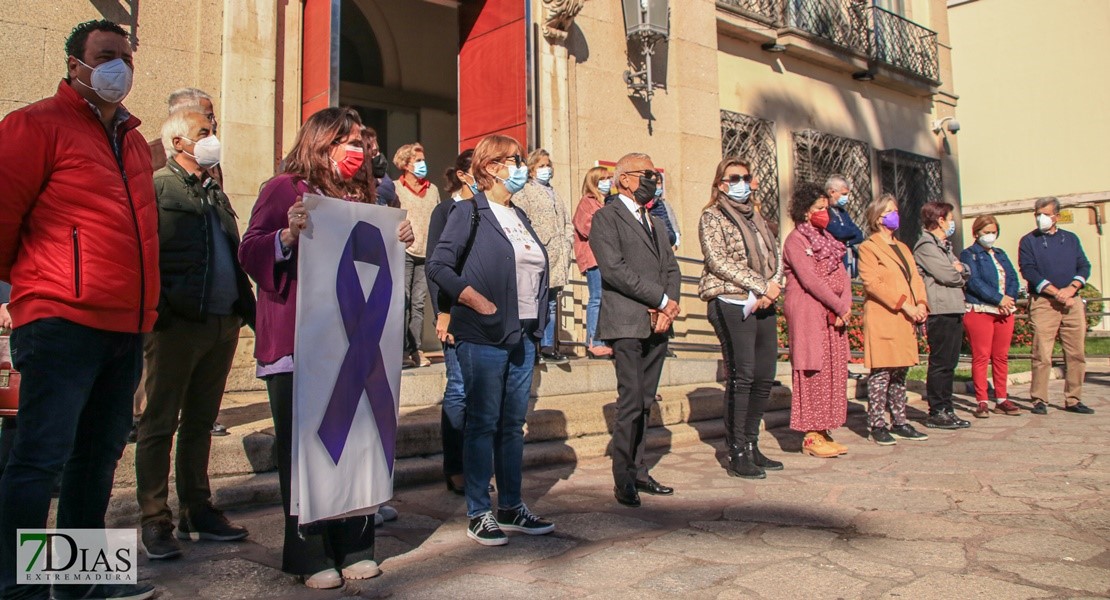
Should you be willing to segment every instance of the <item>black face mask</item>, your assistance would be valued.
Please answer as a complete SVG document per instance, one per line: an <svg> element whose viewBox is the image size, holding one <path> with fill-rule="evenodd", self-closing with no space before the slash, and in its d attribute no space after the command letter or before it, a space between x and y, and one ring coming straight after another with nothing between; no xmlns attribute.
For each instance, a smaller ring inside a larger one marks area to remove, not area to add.
<svg viewBox="0 0 1110 600"><path fill-rule="evenodd" d="M641 205L645 205L654 199L657 184L655 180L641 175L639 178L639 185L633 194L635 200Z"/></svg>
<svg viewBox="0 0 1110 600"><path fill-rule="evenodd" d="M373 158L371 162L372 171L375 178L381 179L386 175L388 164L384 154L379 154Z"/></svg>

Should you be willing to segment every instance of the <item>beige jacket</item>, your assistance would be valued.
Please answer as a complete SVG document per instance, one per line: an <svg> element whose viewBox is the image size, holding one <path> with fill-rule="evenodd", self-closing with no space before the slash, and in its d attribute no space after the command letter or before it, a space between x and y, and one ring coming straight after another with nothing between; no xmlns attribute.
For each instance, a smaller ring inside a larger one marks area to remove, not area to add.
<svg viewBox="0 0 1110 600"><path fill-rule="evenodd" d="M572 253L572 245L575 234L573 225L563 200L555 193L553 189L530 180L522 190L513 196L512 202L526 213L539 240L547 250L550 273L550 288L563 287L568 283L568 271Z"/></svg>
<svg viewBox="0 0 1110 600"><path fill-rule="evenodd" d="M783 265L777 239L767 240L776 255L777 268L774 276L768 281L748 266L747 252L741 231L725 216L718 206L713 205L703 211L699 223L699 239L705 260L699 287L699 295L703 301L709 301L721 295L747 296L749 291L762 296L771 281L783 285Z"/></svg>

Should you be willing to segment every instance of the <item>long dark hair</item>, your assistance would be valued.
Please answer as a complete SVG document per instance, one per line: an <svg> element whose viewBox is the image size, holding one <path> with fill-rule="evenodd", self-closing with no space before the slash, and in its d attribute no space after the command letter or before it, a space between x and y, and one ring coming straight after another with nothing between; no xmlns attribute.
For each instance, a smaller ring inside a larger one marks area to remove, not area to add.
<svg viewBox="0 0 1110 600"><path fill-rule="evenodd" d="M364 193L354 181L344 181L338 174L329 154L335 145L340 143L354 131L361 131L362 127L361 119L355 110L345 107L330 107L322 110L312 115L302 126L291 149L284 162L283 172L300 176L309 183L317 187L327 195L338 198L353 197L360 198Z"/></svg>
<svg viewBox="0 0 1110 600"><path fill-rule="evenodd" d="M376 130L366 125L362 128L361 139L361 144L364 154L364 160L362 165L350 180L359 188L359 201L367 203L376 204L378 179L374 176L371 155L371 148L377 137Z"/></svg>

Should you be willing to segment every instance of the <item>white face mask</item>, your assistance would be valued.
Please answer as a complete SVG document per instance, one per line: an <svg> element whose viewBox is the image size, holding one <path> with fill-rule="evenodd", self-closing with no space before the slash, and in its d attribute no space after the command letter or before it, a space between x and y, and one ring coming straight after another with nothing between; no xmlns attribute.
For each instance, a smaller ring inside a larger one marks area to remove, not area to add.
<svg viewBox="0 0 1110 600"><path fill-rule="evenodd" d="M997 239L997 234L983 234L978 237L979 244L988 249L992 248L995 243Z"/></svg>
<svg viewBox="0 0 1110 600"><path fill-rule="evenodd" d="M79 63L92 70L90 79L91 85L86 84L75 78L76 82L95 92L103 101L113 104L119 104L129 94L133 83L133 71L122 59L118 58L101 64L94 68L77 58Z"/></svg>
<svg viewBox="0 0 1110 600"><path fill-rule="evenodd" d="M209 168L219 163L221 159L221 145L218 139L215 135L210 135L195 142L193 153L183 152L191 156L197 161L198 165L204 168ZM183 136L181 137L192 142L192 140Z"/></svg>
<svg viewBox="0 0 1110 600"><path fill-rule="evenodd" d="M536 169L536 173L535 175L536 179L542 182L546 183L550 181L553 175L553 167L541 167Z"/></svg>
<svg viewBox="0 0 1110 600"><path fill-rule="evenodd" d="M1040 231L1045 232L1049 231L1054 226L1054 222L1051 216L1043 214L1037 214L1036 219L1037 225Z"/></svg>

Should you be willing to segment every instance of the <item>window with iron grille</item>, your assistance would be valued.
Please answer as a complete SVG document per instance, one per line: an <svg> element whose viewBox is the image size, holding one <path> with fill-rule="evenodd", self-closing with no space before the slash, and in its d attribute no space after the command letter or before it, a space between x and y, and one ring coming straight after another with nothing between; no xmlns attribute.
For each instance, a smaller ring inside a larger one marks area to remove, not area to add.
<svg viewBox="0 0 1110 600"><path fill-rule="evenodd" d="M750 163L751 175L758 181L758 188L753 191L753 195L763 217L769 222L778 225L780 217L780 204L779 181L777 166L777 149L775 139L773 122L748 115L729 111L721 110L722 157L736 156Z"/></svg>
<svg viewBox="0 0 1110 600"><path fill-rule="evenodd" d="M914 244L921 233L920 212L923 205L931 201L943 201L943 194L940 161L901 150L885 150L877 152L880 175L880 184L883 192L893 194L898 200L900 218L899 239L908 244Z"/></svg>
<svg viewBox="0 0 1110 600"><path fill-rule="evenodd" d="M835 174L843 175L850 185L850 198L847 210L855 223L863 228L863 214L872 197L870 147L865 142L812 130L794 132L794 169L795 185L802 183L813 183L823 188L828 177Z"/></svg>

